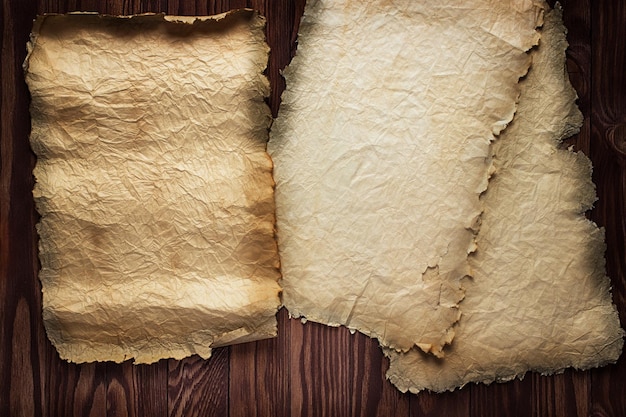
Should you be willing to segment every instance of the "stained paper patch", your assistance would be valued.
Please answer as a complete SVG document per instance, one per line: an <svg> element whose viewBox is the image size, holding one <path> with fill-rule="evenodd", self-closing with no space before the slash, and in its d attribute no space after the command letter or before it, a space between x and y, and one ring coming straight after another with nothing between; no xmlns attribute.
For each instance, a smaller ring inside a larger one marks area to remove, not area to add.
<svg viewBox="0 0 626 417"><path fill-rule="evenodd" d="M32 146L37 156L35 198L41 217L39 225L43 314L47 333L62 358L76 362L134 359L138 362L153 362L161 358L181 358L195 353L208 358L211 347L275 336L276 330L275 313L279 305L278 260L275 239L272 164L265 150L271 116L264 99L270 89L264 74L269 50L263 37L264 19L248 10L202 19L156 15L124 18L87 15L41 16L36 23L25 68L32 97Z"/></svg>

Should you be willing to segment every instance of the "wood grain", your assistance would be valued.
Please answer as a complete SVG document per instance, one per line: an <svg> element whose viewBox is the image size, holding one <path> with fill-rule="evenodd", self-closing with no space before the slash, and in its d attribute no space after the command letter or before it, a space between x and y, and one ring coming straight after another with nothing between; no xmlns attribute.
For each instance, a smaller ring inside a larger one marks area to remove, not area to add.
<svg viewBox="0 0 626 417"><path fill-rule="evenodd" d="M289 322L286 309L281 309L278 315L278 337L274 339L232 346L230 348L231 355L230 366L231 373L230 382L230 395L229 404L231 417L277 416L284 415L289 415L289 410L291 398L290 393L289 378L290 372L289 363L291 344L291 336Z"/></svg>
<svg viewBox="0 0 626 417"><path fill-rule="evenodd" d="M388 364L383 358L376 341L358 333L352 335L346 327L334 328L311 322L303 324L298 320L291 320L291 353L290 358L291 416L366 416L379 415L408 416L409 403L408 395L400 395L383 376Z"/></svg>
<svg viewBox="0 0 626 417"><path fill-rule="evenodd" d="M542 415L548 417L584 417L589 415L590 387L590 379L587 373L576 371L568 370L562 374L549 377L533 374L532 378L533 394L532 415Z"/></svg>
<svg viewBox="0 0 626 417"><path fill-rule="evenodd" d="M163 360L156 364L150 365L133 365L128 362L121 364L108 363L106 372L107 388L106 395L108 415L123 416L148 416L163 417L168 416L167 373L167 361Z"/></svg>
<svg viewBox="0 0 626 417"><path fill-rule="evenodd" d="M50 347L54 354L49 360L50 368L44 373L42 388L46 391L42 391L41 399L46 400L47 404L42 414L33 414L54 417L70 416L75 417L83 416L96 417L105 417L107 400L106 389L106 363L77 365L64 362L59 359L51 345Z"/></svg>
<svg viewBox="0 0 626 417"><path fill-rule="evenodd" d="M492 384L487 386L480 384L471 386L471 415L475 416L492 417L508 416L513 417L528 417L532 416L532 382L529 377L522 380L515 380L505 384Z"/></svg>
<svg viewBox="0 0 626 417"><path fill-rule="evenodd" d="M483 415L481 414L472 414L471 405L471 401L474 396L471 389L467 389L459 391L437 394L426 392L410 398L411 410L410 417L432 417L443 416L458 417L472 415Z"/></svg>
<svg viewBox="0 0 626 417"><path fill-rule="evenodd" d="M180 361L166 360L150 365L101 363L76 365L62 361L46 337L41 318L41 288L38 280L37 239L34 227L38 219L32 197L34 156L28 145L30 122L28 111L29 99L21 68L32 20L38 13L82 10L114 14L161 12L184 15L221 13L233 8L250 7L260 10L267 18L267 38L271 51L267 74L273 87L268 102L276 116L285 82L279 74L296 52L297 31L305 0L0 0L1 89L0 127L0 416L195 416L416 416L626 416L626 361L594 371L570 371L549 378L530 373L524 380L487 386L473 385L452 393L412 395L399 393L383 376L388 365L374 341L359 334L351 335L347 330L291 320L283 309L279 314L279 338L218 349L209 361L194 357ZM568 142L592 157L599 200L589 216L606 230L608 271L623 324L626 320L626 48L626 2L614 0L563 0L565 25L569 28L568 72L579 95L579 105L586 119L581 133Z"/></svg>
<svg viewBox="0 0 626 417"><path fill-rule="evenodd" d="M177 361L173 360L169 361L168 389L167 393L168 405L168 416L184 416L224 416L228 414L229 394L228 348L213 349L211 360L206 361L196 356Z"/></svg>
<svg viewBox="0 0 626 417"><path fill-rule="evenodd" d="M613 297L619 309L621 322L626 324L626 251L625 247L626 225L626 54L623 45L623 40L626 35L626 3L620 1L596 0L591 4L591 142L590 157L594 165L593 179L596 184L599 200L592 214L592 218L600 225L606 228L607 258L607 269L609 276L613 278ZM592 371L592 411L594 416L626 416L626 361L623 354L619 364Z"/></svg>

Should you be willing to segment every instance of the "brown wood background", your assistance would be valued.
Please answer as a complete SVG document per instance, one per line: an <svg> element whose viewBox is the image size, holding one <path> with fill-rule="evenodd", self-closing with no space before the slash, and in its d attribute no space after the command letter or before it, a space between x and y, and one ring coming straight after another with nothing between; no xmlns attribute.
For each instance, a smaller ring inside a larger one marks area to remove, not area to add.
<svg viewBox="0 0 626 417"><path fill-rule="evenodd" d="M155 12L184 15L206 15L242 7L256 8L267 16L267 37L272 49L268 74L273 86L270 104L275 115L284 85L279 73L295 52L298 24L305 0L102 0L0 0L1 86L0 291L0 416L334 416L533 416L626 416L626 359L602 369L583 372L568 371L552 378L529 373L523 380L488 386L472 385L451 394L400 394L383 376L388 365L374 341L359 334L351 335L347 330L290 320L283 309L279 315L279 335L276 339L217 349L209 361L194 357L179 361L166 359L152 365L102 363L78 365L62 362L46 337L42 323L35 225L37 218L32 197L34 156L29 147L29 97L21 69L33 17L43 12L94 11L112 14ZM571 142L590 156L594 164L594 178L600 198L590 217L606 229L608 274L612 278L614 299L620 310L622 323L626 323L626 217L626 2L619 0L564 0L565 18L570 44L568 66L585 118L584 128Z"/></svg>

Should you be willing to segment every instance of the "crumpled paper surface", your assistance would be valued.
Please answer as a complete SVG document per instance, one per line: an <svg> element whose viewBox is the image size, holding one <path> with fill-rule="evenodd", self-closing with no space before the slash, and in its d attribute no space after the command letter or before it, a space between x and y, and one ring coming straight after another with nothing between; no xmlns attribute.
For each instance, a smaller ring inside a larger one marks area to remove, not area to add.
<svg viewBox="0 0 626 417"><path fill-rule="evenodd" d="M75 362L134 359L138 363L193 355L210 356L211 347L275 336L276 330L275 314L279 304L279 265L275 239L272 164L265 150L272 115L264 101L270 86L264 74L269 50L264 37L264 19L249 10L200 19L157 15L122 18L82 14L41 17L36 21L25 66L32 99L32 147L38 156L34 194L41 219L39 225L44 321L48 335L62 358Z"/></svg>
<svg viewBox="0 0 626 417"><path fill-rule="evenodd" d="M585 369L614 362L621 353L624 333L611 300L609 279L605 275L603 231L583 216L596 198L591 176L591 164L584 154L559 148L559 141L577 132L582 122L582 116L575 105L576 95L568 80L564 65L567 43L559 9L547 14L539 48L533 52L533 63L527 78L523 81L518 111L513 122L494 144L496 172L484 196L485 210L477 240L478 248L471 260L474 279L468 283L457 335L445 360L436 360L415 349L403 355L389 349L385 352L391 359L387 378L402 391L417 392L424 389L436 391L452 390L470 382L507 381L532 370L547 374L561 371L567 367Z"/></svg>
<svg viewBox="0 0 626 417"><path fill-rule="evenodd" d="M448 0L444 2L320 0L307 2L296 55L286 72L287 85L278 118L273 125L268 149L275 165L278 242L281 257L283 300L291 315L335 326L343 325L378 338L381 344L404 351L416 346L439 357L454 335L453 325L460 317L458 305L463 296L461 280L470 274L467 257L474 249L474 230L482 209L478 196L487 186L491 142L513 117L518 93L518 79L525 74L531 61L525 51L537 42L542 9L532 1Z"/></svg>

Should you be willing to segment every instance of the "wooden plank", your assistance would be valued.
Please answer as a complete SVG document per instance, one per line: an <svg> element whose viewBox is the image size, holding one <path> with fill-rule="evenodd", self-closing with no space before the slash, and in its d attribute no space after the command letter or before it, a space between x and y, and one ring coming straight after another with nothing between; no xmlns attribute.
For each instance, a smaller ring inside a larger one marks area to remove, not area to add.
<svg viewBox="0 0 626 417"><path fill-rule="evenodd" d="M130 417L143 416L166 417L168 413L168 387L167 383L168 373L168 360L162 360L155 364L147 365L134 365L130 362L125 362L121 364L106 363L107 389L107 415L119 417L126 416Z"/></svg>
<svg viewBox="0 0 626 417"><path fill-rule="evenodd" d="M621 42L626 36L626 4L620 1L598 0L591 3L592 20L591 45L592 49L591 70L592 99L591 106L591 158L594 164L594 182L596 183L599 200L592 214L593 219L600 225L606 227L607 257L607 271L612 280L614 300L618 306L622 323L626 323L626 251L625 247L626 223L626 79L626 52ZM611 416L626 415L626 359L623 354L617 364L592 372L592 390L593 412L595 416Z"/></svg>
<svg viewBox="0 0 626 417"><path fill-rule="evenodd" d="M533 416L532 411L532 378L528 375L522 380L515 380L505 384L495 383L488 385L479 384L470 386L471 393L470 406L470 415L478 417L518 417Z"/></svg>
<svg viewBox="0 0 626 417"><path fill-rule="evenodd" d="M204 360L197 356L193 356L179 361L169 359L168 392L168 415L173 417L192 416L220 417L228 415L229 395L229 357L228 348L218 348L213 350L212 357L208 360Z"/></svg>
<svg viewBox="0 0 626 417"><path fill-rule="evenodd" d="M397 417L412 416L413 399L415 396L409 393L402 393L398 390L387 380L386 375L389 365L389 360L381 355L380 348L368 347L372 351L368 354L374 356L375 361L382 359L381 364L375 364L374 368L378 368L380 373L380 377L378 381L382 381L382 392L374 415L381 416L392 416Z"/></svg>
<svg viewBox="0 0 626 417"><path fill-rule="evenodd" d="M439 416L452 417L470 416L470 410L471 390L468 388L457 390L458 391L441 393L424 392L411 396L410 401L410 417L435 417Z"/></svg>
<svg viewBox="0 0 626 417"><path fill-rule="evenodd" d="M47 412L48 385L45 377L47 349L41 316L41 294L37 276L38 266L35 225L37 218L31 192L33 185L32 169L35 161L28 142L30 123L28 110L29 98L21 66L26 54L25 46L36 10L37 2L18 2L2 0L0 22L0 43L2 50L2 59L0 65L0 285L0 416L37 416Z"/></svg>
<svg viewBox="0 0 626 417"><path fill-rule="evenodd" d="M60 359L54 348L50 347L50 354L48 358L48 368L46 372L46 381L48 402L46 411L41 415L52 417L80 417L84 416L95 417L106 417L106 364L102 363L80 364L82 365L70 364Z"/></svg>
<svg viewBox="0 0 626 417"><path fill-rule="evenodd" d="M150 365L129 366L133 371L134 379L136 386L135 391L140 393L136 402L138 405L136 415L149 417L153 416L157 417L169 415L168 400L168 360L162 360L157 363Z"/></svg>
<svg viewBox="0 0 626 417"><path fill-rule="evenodd" d="M77 11L107 13L106 6L106 1L90 0L79 0L77 3Z"/></svg>
<svg viewBox="0 0 626 417"><path fill-rule="evenodd" d="M589 376L584 372L568 370L565 373L549 377L536 374L531 375L533 385L533 406L532 416L538 415L548 417L585 417L589 415L590 393Z"/></svg>
<svg viewBox="0 0 626 417"><path fill-rule="evenodd" d="M106 373L107 379L107 387L106 404L107 416L124 417L136 416L135 410L136 410L135 396L134 387L132 383L132 372L126 376L121 364L107 364L107 371L111 371Z"/></svg>
<svg viewBox="0 0 626 417"><path fill-rule="evenodd" d="M33 361L35 353L32 349L33 345L31 338L31 307L24 297L19 297L15 310L11 311L7 318L13 318L11 329L11 342L12 350L4 354L2 360L7 362L9 368L8 373L10 375L9 388L8 410L11 415L28 416L33 416L41 413L42 402L37 401L39 397L35 391L38 376L35 372L38 370L33 367L38 361Z"/></svg>
<svg viewBox="0 0 626 417"><path fill-rule="evenodd" d="M376 340L367 337L360 333L352 334L344 327L334 328L311 322L303 324L298 320L291 320L291 355L290 370L291 416L361 416L374 415L378 412L387 415L408 416L408 395L402 397L393 386L385 379L384 374L388 365L384 360Z"/></svg>
<svg viewBox="0 0 626 417"><path fill-rule="evenodd" d="M290 403L289 380L290 332L286 310L282 309L278 315L278 334L277 338L250 343L230 346L230 394L229 403L230 417L275 416L288 416Z"/></svg>

